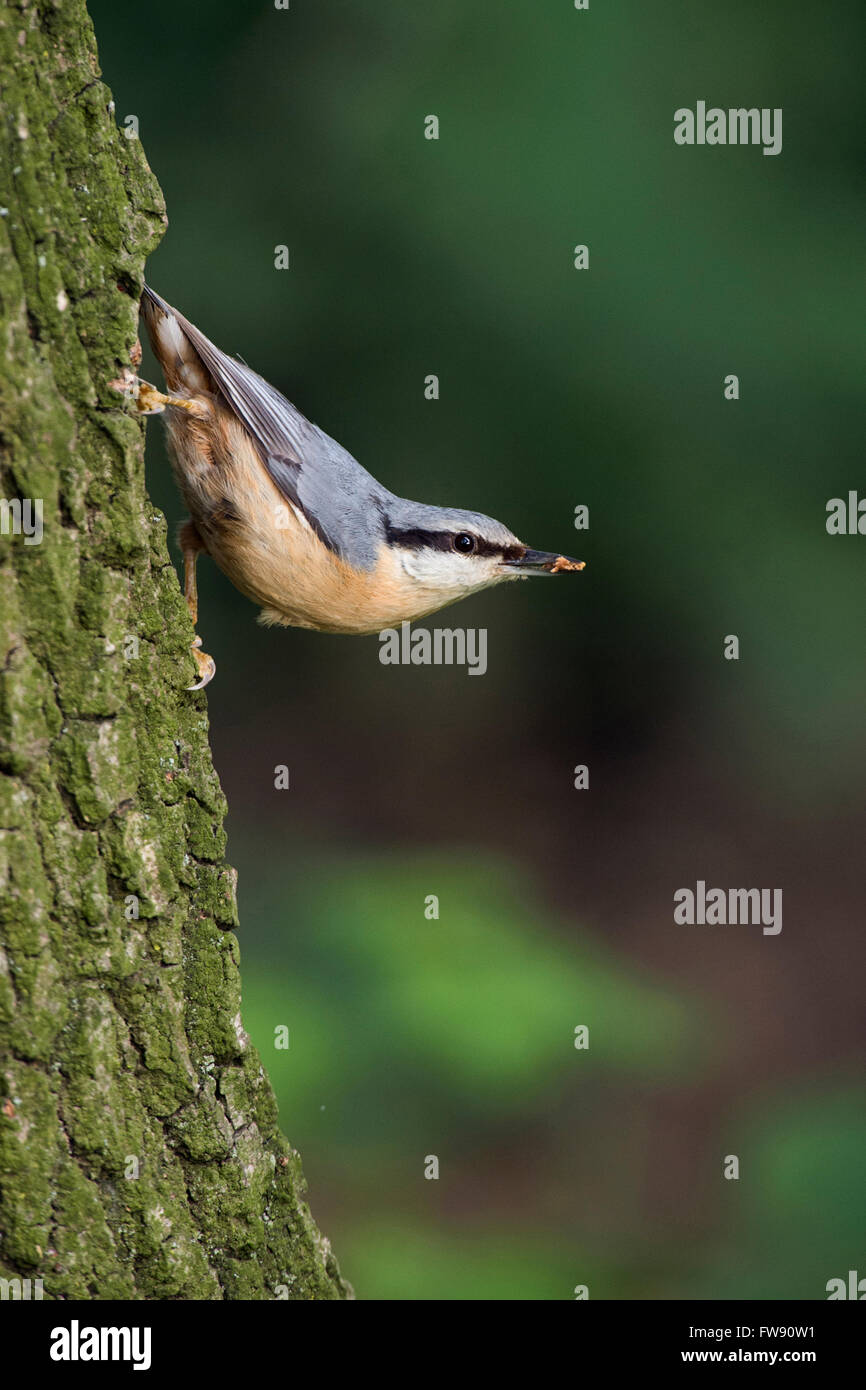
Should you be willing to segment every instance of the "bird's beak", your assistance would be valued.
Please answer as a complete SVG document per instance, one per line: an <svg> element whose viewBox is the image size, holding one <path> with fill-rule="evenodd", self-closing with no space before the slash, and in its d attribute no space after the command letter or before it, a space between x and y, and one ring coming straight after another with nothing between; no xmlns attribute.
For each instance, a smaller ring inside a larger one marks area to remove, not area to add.
<svg viewBox="0 0 866 1390"><path fill-rule="evenodd" d="M557 553L527 549L521 557L503 562L507 567L523 574L555 574L565 571L582 571L585 567L585 563Z"/></svg>

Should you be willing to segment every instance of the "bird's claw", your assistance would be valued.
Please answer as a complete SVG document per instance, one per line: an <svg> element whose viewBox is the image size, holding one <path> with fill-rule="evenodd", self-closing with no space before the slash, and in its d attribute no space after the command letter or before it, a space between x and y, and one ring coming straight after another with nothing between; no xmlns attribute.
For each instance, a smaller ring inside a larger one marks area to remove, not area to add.
<svg viewBox="0 0 866 1390"><path fill-rule="evenodd" d="M191 652L200 678L198 682L186 688L190 691L196 691L204 688L214 677L216 668L214 659L208 654L201 651L201 638L197 636L191 646Z"/></svg>
<svg viewBox="0 0 866 1390"><path fill-rule="evenodd" d="M169 398L148 383L144 381L130 368L124 367L118 377L108 383L109 387L125 396L133 402L137 414L142 415L162 413L169 402Z"/></svg>
<svg viewBox="0 0 866 1390"><path fill-rule="evenodd" d="M137 413L141 415L150 415L164 412L167 402L167 397L151 384L137 377L132 394Z"/></svg>

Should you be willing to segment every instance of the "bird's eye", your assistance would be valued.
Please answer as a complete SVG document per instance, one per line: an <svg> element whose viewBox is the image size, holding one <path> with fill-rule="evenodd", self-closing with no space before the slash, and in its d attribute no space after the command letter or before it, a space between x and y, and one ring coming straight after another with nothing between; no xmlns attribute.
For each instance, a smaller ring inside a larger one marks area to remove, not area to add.
<svg viewBox="0 0 866 1390"><path fill-rule="evenodd" d="M459 552L465 554L471 553L475 548L476 543L474 537L467 533L460 533L454 536L452 544L454 549Z"/></svg>

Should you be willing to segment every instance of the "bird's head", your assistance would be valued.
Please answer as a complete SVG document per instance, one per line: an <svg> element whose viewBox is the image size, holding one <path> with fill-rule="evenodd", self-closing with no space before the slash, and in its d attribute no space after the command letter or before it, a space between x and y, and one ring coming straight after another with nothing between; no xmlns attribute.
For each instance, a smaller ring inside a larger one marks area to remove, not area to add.
<svg viewBox="0 0 866 1390"><path fill-rule="evenodd" d="M386 518L386 543L410 582L433 599L438 597L437 607L453 602L475 591L508 580L582 570L585 563L555 552L538 551L527 547L502 523L480 513L405 502Z"/></svg>

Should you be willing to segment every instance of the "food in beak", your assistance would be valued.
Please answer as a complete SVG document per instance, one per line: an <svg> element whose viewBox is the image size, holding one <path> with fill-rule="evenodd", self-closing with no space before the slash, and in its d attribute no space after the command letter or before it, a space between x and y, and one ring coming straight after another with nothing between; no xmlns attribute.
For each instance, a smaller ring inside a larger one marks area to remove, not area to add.
<svg viewBox="0 0 866 1390"><path fill-rule="evenodd" d="M582 571L585 567L585 563L554 552L543 552L527 548L522 555L506 563L517 570L527 574L553 574L569 571L573 572Z"/></svg>

